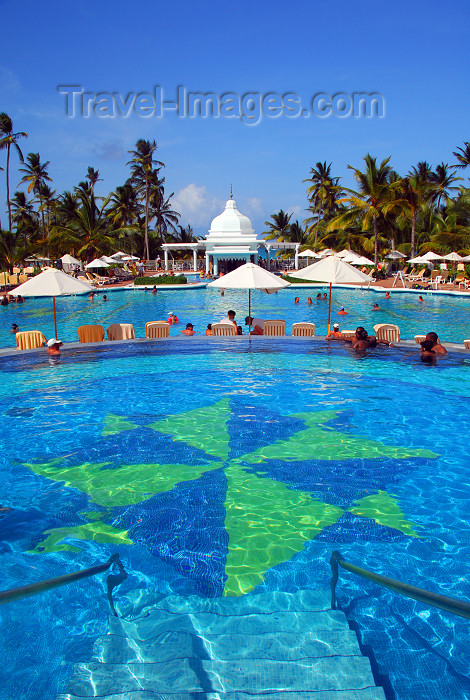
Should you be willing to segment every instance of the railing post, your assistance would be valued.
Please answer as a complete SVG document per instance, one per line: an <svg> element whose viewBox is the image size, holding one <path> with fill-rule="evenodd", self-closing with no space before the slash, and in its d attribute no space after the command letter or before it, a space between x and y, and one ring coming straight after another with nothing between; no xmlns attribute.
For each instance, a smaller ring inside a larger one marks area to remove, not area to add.
<svg viewBox="0 0 470 700"><path fill-rule="evenodd" d="M335 590L338 579L339 573L338 560L342 559L342 555L337 551L333 551L330 560L330 564L332 571L332 576L330 584L331 590L331 608L336 610L336 595Z"/></svg>

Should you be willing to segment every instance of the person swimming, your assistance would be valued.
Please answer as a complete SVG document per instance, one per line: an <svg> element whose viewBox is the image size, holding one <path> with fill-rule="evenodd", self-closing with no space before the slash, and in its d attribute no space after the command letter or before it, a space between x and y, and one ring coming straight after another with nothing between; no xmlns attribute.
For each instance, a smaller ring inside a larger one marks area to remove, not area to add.
<svg viewBox="0 0 470 700"><path fill-rule="evenodd" d="M345 307L343 306L341 306L339 311L337 312L339 316L340 315L346 315L349 313L345 311Z"/></svg>

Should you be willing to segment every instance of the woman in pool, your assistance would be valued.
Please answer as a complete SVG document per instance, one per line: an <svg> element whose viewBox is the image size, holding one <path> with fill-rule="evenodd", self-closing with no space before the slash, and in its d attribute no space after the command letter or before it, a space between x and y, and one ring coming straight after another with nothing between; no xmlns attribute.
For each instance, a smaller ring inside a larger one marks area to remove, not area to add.
<svg viewBox="0 0 470 700"><path fill-rule="evenodd" d="M299 297L295 297L294 302L295 304L299 304Z"/></svg>
<svg viewBox="0 0 470 700"><path fill-rule="evenodd" d="M307 304L310 305L313 303L312 300L311 296L310 298L309 296L307 299Z"/></svg>
<svg viewBox="0 0 470 700"><path fill-rule="evenodd" d="M445 347L441 345L438 335L434 332L428 332L425 339L426 340L432 341L433 344L432 349L436 355L437 354L444 355L448 353Z"/></svg>
<svg viewBox="0 0 470 700"><path fill-rule="evenodd" d="M173 325L178 323L179 321L178 317L172 312L169 312L167 321L169 325Z"/></svg>
<svg viewBox="0 0 470 700"><path fill-rule="evenodd" d="M210 322L208 325L207 323L206 336L212 336L213 334L212 329L212 325Z"/></svg>

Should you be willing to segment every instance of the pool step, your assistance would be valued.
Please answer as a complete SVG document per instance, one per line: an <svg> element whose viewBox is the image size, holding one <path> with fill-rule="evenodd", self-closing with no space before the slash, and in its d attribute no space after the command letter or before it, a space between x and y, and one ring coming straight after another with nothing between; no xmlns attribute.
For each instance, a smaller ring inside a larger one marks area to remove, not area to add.
<svg viewBox="0 0 470 700"><path fill-rule="evenodd" d="M120 607L126 618L111 617L108 634L96 640L92 662L77 664L67 692L59 696L58 700L97 697L109 700L246 700L258 697L264 700L314 700L385 700L383 690L375 686L369 660L361 655L356 636L349 628L343 612L328 609L328 594L300 590L296 595L281 592L230 598L205 599L196 597L154 596L138 592L128 605Z"/></svg>

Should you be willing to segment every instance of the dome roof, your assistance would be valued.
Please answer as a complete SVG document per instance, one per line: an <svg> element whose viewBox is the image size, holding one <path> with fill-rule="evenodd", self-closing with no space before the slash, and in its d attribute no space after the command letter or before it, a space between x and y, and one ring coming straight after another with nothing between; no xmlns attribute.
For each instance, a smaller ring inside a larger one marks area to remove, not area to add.
<svg viewBox="0 0 470 700"><path fill-rule="evenodd" d="M230 236L252 236L254 232L250 219L246 216L240 213L236 205L235 200L229 199L226 203L225 210L219 215L213 219L209 232L209 237Z"/></svg>

